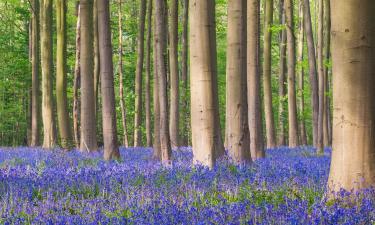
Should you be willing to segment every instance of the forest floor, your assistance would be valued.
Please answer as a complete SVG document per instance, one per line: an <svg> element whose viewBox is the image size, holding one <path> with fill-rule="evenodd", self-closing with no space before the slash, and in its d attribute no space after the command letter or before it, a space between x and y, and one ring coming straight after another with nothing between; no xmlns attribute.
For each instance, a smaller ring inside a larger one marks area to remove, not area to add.
<svg viewBox="0 0 375 225"><path fill-rule="evenodd" d="M122 161L104 162L100 153L88 155L76 151L66 152L59 150L50 151L26 148L0 148L0 224L164 224L347 224L375 224L375 190L365 190L357 194L341 192L336 200L329 200L325 198L331 152L328 148L323 156L316 156L312 148L298 148L294 149L282 148L267 151L267 157L250 165L237 167L230 164L225 160L221 160L213 170L191 166L192 153L190 148L183 148L173 152L174 162L172 168L166 168L152 159L152 150L144 148L128 149L121 149Z"/></svg>

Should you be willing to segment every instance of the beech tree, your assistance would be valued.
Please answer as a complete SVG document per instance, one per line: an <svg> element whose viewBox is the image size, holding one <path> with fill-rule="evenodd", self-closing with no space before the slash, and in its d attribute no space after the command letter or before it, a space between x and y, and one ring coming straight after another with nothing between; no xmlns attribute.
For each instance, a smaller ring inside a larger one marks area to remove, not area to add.
<svg viewBox="0 0 375 225"><path fill-rule="evenodd" d="M39 119L40 115L39 108L39 75L40 71L39 66L39 35L40 28L39 21L39 0L32 0L32 17L31 21L32 25L31 36L31 49L32 71L32 85L31 110L31 139L30 146L34 147L39 145Z"/></svg>
<svg viewBox="0 0 375 225"><path fill-rule="evenodd" d="M56 129L54 119L54 114L53 93L52 86L53 64L52 27L52 0L41 0L41 13L40 17L41 31L41 46L43 46L41 49L42 80L42 110L43 132L44 136L43 147L46 148L53 148L56 143Z"/></svg>
<svg viewBox="0 0 375 225"><path fill-rule="evenodd" d="M80 43L81 52L80 63L81 85L81 126L80 149L83 151L97 151L96 126L95 104L94 83L94 70L93 65L94 61L93 38L93 1L87 0L81 0L80 3L81 28L80 29L81 36Z"/></svg>
<svg viewBox="0 0 375 225"><path fill-rule="evenodd" d="M146 129L146 142L148 147L152 147L151 115L151 82L151 46L152 24L152 0L148 0L147 17L147 26L146 47L146 65L145 94L145 115L146 119L145 123Z"/></svg>
<svg viewBox="0 0 375 225"><path fill-rule="evenodd" d="M276 145L275 129L274 122L272 103L271 66L272 68L271 60L272 62L271 53L272 32L271 28L273 21L273 0L265 0L264 33L264 42L263 54L264 58L263 67L263 78L264 100L264 106L265 114L266 130L267 144L267 148L274 148Z"/></svg>
<svg viewBox="0 0 375 225"><path fill-rule="evenodd" d="M260 52L260 4L258 0L250 0L247 4L247 74L248 96L248 109L250 137L250 144L251 156L253 160L265 157L265 154L263 142L263 136L261 102L261 91L260 62L259 58Z"/></svg>
<svg viewBox="0 0 375 225"><path fill-rule="evenodd" d="M134 129L134 146L141 146L142 142L141 130L142 110L142 77L143 69L144 47L144 36L145 24L146 4L146 0L141 0L141 4L139 14L138 32L137 49L137 60L135 88L135 106Z"/></svg>
<svg viewBox="0 0 375 225"><path fill-rule="evenodd" d="M76 11L77 19L76 30L76 34L75 47L76 45L75 58L74 78L73 85L73 132L75 145L78 150L80 147L80 131L79 127L80 109L80 102L79 93L81 76L80 75L80 21L80 4L78 0L76 3Z"/></svg>
<svg viewBox="0 0 375 225"><path fill-rule="evenodd" d="M349 190L369 187L375 185L375 144L374 140L375 136L374 130L375 110L375 102L373 101L375 80L375 53L374 49L375 45L375 2L371 0L364 0L360 2L353 0L342 1L340 0L331 0L332 30L333 97L333 146L330 173L328 181L329 186L333 191L338 191L342 188Z"/></svg>
<svg viewBox="0 0 375 225"><path fill-rule="evenodd" d="M323 46L323 14L324 16L323 9L323 0L319 0L318 3L319 4L318 8L318 28L317 32L318 34L317 53L318 65L318 69L319 103L319 108L318 131L317 150L318 154L323 154L324 152L324 136L323 132L324 128L323 129L324 122L323 117L325 110L324 102L325 96L325 82L324 73Z"/></svg>
<svg viewBox="0 0 375 225"><path fill-rule="evenodd" d="M56 104L57 108L58 124L60 139L61 146L64 148L69 148L71 144L71 134L70 119L68 111L67 88L67 65L66 60L67 60L66 27L66 9L67 11L66 1L62 0L57 0L55 4L56 6L57 39L56 60Z"/></svg>
<svg viewBox="0 0 375 225"><path fill-rule="evenodd" d="M251 160L250 155L250 141L248 121L247 94L246 73L247 75L246 58L247 54L246 47L246 28L246 15L247 5L246 0L228 0L228 19L227 50L226 89L226 147L233 162L239 164Z"/></svg>
<svg viewBox="0 0 375 225"><path fill-rule="evenodd" d="M103 125L104 154L104 159L108 160L120 157L117 140L116 114L115 105L114 80L113 70L112 51L111 35L110 22L110 18L109 1L105 0L97 0L98 18L99 44L100 54L100 58L101 88L103 103L102 113Z"/></svg>

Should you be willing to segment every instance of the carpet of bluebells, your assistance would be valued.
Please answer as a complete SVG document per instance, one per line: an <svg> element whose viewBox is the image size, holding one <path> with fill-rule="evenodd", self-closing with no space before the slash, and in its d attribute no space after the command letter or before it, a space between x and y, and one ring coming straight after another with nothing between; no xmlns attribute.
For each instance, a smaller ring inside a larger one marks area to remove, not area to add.
<svg viewBox="0 0 375 225"><path fill-rule="evenodd" d="M152 150L144 148L128 149L121 149L122 159L118 161L108 162L103 161L100 153L89 155L76 151L66 152L60 150L48 151L40 149L22 148L1 148L0 153L0 224L176 224L371 224L375 224L375 191L371 189L355 193L340 192L334 200L325 197L331 151L327 149L323 156L316 156L312 148L299 148L295 149L281 148L267 151L267 158L245 166L233 166L223 158L213 170L201 167L191 167L192 153L191 148L183 148L173 152L174 160L172 167L166 168L152 158Z"/></svg>

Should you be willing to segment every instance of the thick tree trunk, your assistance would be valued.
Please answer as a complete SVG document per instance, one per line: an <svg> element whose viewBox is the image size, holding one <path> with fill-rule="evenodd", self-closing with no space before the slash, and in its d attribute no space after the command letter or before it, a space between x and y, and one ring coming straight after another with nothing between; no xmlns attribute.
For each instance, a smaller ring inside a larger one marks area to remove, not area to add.
<svg viewBox="0 0 375 225"><path fill-rule="evenodd" d="M157 42L155 30L154 28L153 52L154 64L154 84L153 88L154 110L154 127L153 148L153 158L159 160L161 160L161 156L160 135L160 111L159 96L158 67L158 63ZM156 19L156 15L154 13L154 25L153 27L155 28L157 23Z"/></svg>
<svg viewBox="0 0 375 225"><path fill-rule="evenodd" d="M119 92L121 113L123 132L123 144L125 147L129 147L128 137L127 126L126 109L125 105L124 92L124 88L123 61L123 40L122 19L122 0L119 0L118 12L118 16L119 40L119 60L118 64L119 68Z"/></svg>
<svg viewBox="0 0 375 225"><path fill-rule="evenodd" d="M60 143L63 148L68 148L72 145L72 140L70 126L70 120L68 111L67 92L67 66L66 62L67 58L66 33L66 9L67 11L66 1L62 0L57 0L55 4L56 4L57 39L56 62L56 102L58 119L58 123L60 138Z"/></svg>
<svg viewBox="0 0 375 225"><path fill-rule="evenodd" d="M142 116L142 79L144 51L144 36L145 24L146 4L146 0L141 0L141 6L139 14L138 34L137 53L137 65L136 70L135 93L135 110L134 133L134 146L141 146L142 144L141 124Z"/></svg>
<svg viewBox="0 0 375 225"><path fill-rule="evenodd" d="M246 13L246 0L228 0L228 13L227 54L226 89L226 142L226 146L229 155L232 161L237 164L240 164L247 161L251 161L250 152L250 147L248 119L246 74L247 74L246 67L246 34L246 18L247 20Z"/></svg>
<svg viewBox="0 0 375 225"><path fill-rule="evenodd" d="M40 117L39 106L39 58L40 60L39 53L39 32L40 28L39 23L39 0L33 0L32 3L33 12L32 15L32 41L31 39L32 45L31 53L32 63L32 98L31 103L32 107L31 118L31 141L30 146L34 147L39 145L39 119Z"/></svg>
<svg viewBox="0 0 375 225"><path fill-rule="evenodd" d="M278 92L279 96L278 110L279 122L278 145L282 146L286 145L286 138L285 119L284 98L286 94L285 80L286 74L286 29L284 29L280 32L279 37L280 45L280 51L279 74L279 83L278 81L279 88ZM281 25L285 25L285 19L284 0L280 0L279 3L279 20Z"/></svg>
<svg viewBox="0 0 375 225"><path fill-rule="evenodd" d="M295 76L295 60L296 62L295 53L295 42L294 33L293 10L293 4L292 0L285 0L284 5L285 9L287 32L287 57L288 61L287 65L288 69L288 107L289 129L289 147L294 147L298 146L298 129L297 114L296 99Z"/></svg>
<svg viewBox="0 0 375 225"><path fill-rule="evenodd" d="M56 131L54 119L53 93L52 88L53 63L52 30L52 0L41 0L41 43L42 49L41 53L42 73L42 111L43 123L44 135L43 148L53 148L56 143Z"/></svg>
<svg viewBox="0 0 375 225"><path fill-rule="evenodd" d="M164 14L165 4L166 4L165 0L155 0L155 17L156 23L155 32L155 36L157 59L157 66L159 102L160 122L160 136L161 158L162 162L166 165L170 164L171 156L171 146L169 132L168 107L167 88L167 81L165 61L164 54L163 54L166 50L166 46L164 40L164 36L166 32L166 26Z"/></svg>
<svg viewBox="0 0 375 225"><path fill-rule="evenodd" d="M147 27L146 48L146 66L145 95L145 113L146 119L145 123L146 127L146 136L147 146L150 147L152 146L151 117L151 88L150 84L151 76L151 46L152 24L152 0L149 0L148 4L147 15Z"/></svg>
<svg viewBox="0 0 375 225"><path fill-rule="evenodd" d="M170 18L169 39L169 43L170 75L170 121L169 126L170 124L170 130L171 144L174 149L180 145L179 136L179 85L178 62L178 0L171 0L170 5Z"/></svg>
<svg viewBox="0 0 375 225"><path fill-rule="evenodd" d="M309 69L310 82L311 96L312 111L313 121L313 145L317 147L318 141L318 130L319 108L318 85L318 81L316 67L315 48L312 28L310 8L310 4L309 0L304 0L303 9L304 7L304 27L307 40L308 53Z"/></svg>
<svg viewBox="0 0 375 225"><path fill-rule="evenodd" d="M331 189L338 191L343 188L349 191L353 189L366 188L375 185L375 135L374 131L375 127L375 102L373 98L375 95L375 50L375 1L371 0L364 0L360 2L353 0L341 1L343 0L331 0L332 8L332 48L333 70L333 144L332 159L328 184Z"/></svg>
<svg viewBox="0 0 375 225"><path fill-rule="evenodd" d="M182 86L184 87L183 92L183 101L184 109L182 110L183 120L182 122L183 126L182 130L183 136L183 140L181 140L183 145L188 146L189 144L189 140L191 129L189 129L190 121L189 110L188 91L188 34L189 7L189 0L183 0L183 29L181 39L182 44L181 63L181 78L184 85Z"/></svg>
<svg viewBox="0 0 375 225"><path fill-rule="evenodd" d="M300 117L299 124L300 140L300 144L306 146L307 144L307 136L305 124L305 119L304 115L305 109L304 83L304 70L303 66L304 54L304 36L303 15L303 7L302 2L300 2L299 7L299 24L298 45L297 49L298 53L297 59L298 69L298 75L297 73L298 79L298 83L299 101L298 101Z"/></svg>
<svg viewBox="0 0 375 225"><path fill-rule="evenodd" d="M248 109L250 137L250 144L251 156L253 160L265 157L265 154L263 142L262 113L261 104L261 91L260 62L259 58L260 52L260 28L259 24L260 18L260 6L258 0L250 0L247 4L247 74L248 96Z"/></svg>
<svg viewBox="0 0 375 225"><path fill-rule="evenodd" d="M80 75L80 4L78 0L77 3L77 15L76 36L76 40L75 42L76 46L75 67L74 72L73 103L73 126L74 140L76 148L79 149L80 147L80 130L79 125L80 111L80 102L79 93L81 76Z"/></svg>
<svg viewBox="0 0 375 225"><path fill-rule="evenodd" d="M214 35L215 24L213 19L214 9L214 0L203 1L199 0L192 0L190 3L190 39L189 37L191 58L190 62L191 74L190 78L191 88L191 112L192 134L193 152L194 156L193 161L197 164L201 164L213 168L217 155L219 149L224 147L219 145L219 138L218 133L220 132L218 124L215 124L216 120L215 117L218 113L217 103L215 105L215 94L218 88L213 86L217 85L216 81L216 55L211 55L216 53L216 43L213 39Z"/></svg>
<svg viewBox="0 0 375 225"><path fill-rule="evenodd" d="M102 106L103 137L104 143L104 159L108 160L116 158L116 159L120 158L117 140L116 113L115 104L114 81L113 69L112 52L111 33L110 18L109 1L105 0L97 0L98 17L99 45L100 52L101 84L102 99L103 99Z"/></svg>
<svg viewBox="0 0 375 225"><path fill-rule="evenodd" d="M96 126L95 104L94 83L94 69L93 65L94 61L93 36L93 2L89 0L81 0L80 3L81 29L80 34L81 32L80 48L81 46L81 66L80 70L81 78L81 140L80 149L83 151L97 151Z"/></svg>
<svg viewBox="0 0 375 225"><path fill-rule="evenodd" d="M274 148L276 145L275 129L274 122L272 103L272 94L271 73L272 61L271 52L272 32L271 28L273 21L273 0L265 0L265 10L264 33L264 44L263 53L264 57L263 70L263 82L264 98L264 102L265 118L266 128L267 148Z"/></svg>
<svg viewBox="0 0 375 225"><path fill-rule="evenodd" d="M317 61L318 67L318 73L319 95L319 110L318 129L317 152L319 154L323 154L324 152L324 140L323 129L324 121L323 119L325 111L324 101L325 97L325 85L324 81L325 81L324 75L323 48L323 14L324 16L323 7L323 0L319 0L318 5L319 3L318 10L318 28L317 32L318 34L317 55L318 63Z"/></svg>

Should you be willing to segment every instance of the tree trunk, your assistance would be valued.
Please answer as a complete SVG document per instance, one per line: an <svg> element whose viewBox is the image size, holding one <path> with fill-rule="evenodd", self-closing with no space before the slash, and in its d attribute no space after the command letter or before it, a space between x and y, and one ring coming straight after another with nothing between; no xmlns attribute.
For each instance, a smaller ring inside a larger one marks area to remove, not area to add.
<svg viewBox="0 0 375 225"><path fill-rule="evenodd" d="M80 147L80 131L79 127L80 109L80 100L79 96L80 82L80 4L78 0L77 2L77 15L76 36L76 42L75 40L76 48L75 67L74 72L73 103L73 126L74 140L76 148L79 149Z"/></svg>
<svg viewBox="0 0 375 225"><path fill-rule="evenodd" d="M93 0L93 30L94 52L94 87L95 105L96 127L97 131L97 135L99 138L99 143L100 141L100 133L102 125L100 121L99 115L100 105L99 107L100 89L100 81L101 83L100 74L101 74L100 69L100 62L99 41L98 20L98 9L97 11L98 0Z"/></svg>
<svg viewBox="0 0 375 225"><path fill-rule="evenodd" d="M284 98L286 94L285 80L286 70L286 29L282 29L282 30L279 35L280 47L280 51L279 74L279 83L278 81L279 88L279 92L278 90L279 96L278 110L279 122L278 145L282 146L286 145L286 140L285 119ZM281 25L285 25L285 19L284 0L280 0L279 5L279 20Z"/></svg>
<svg viewBox="0 0 375 225"><path fill-rule="evenodd" d="M128 137L127 126L126 109L125 105L124 92L124 88L123 61L123 40L122 19L122 0L119 0L118 13L119 21L118 19L119 37L119 66L119 92L121 113L123 132L123 144L125 147L129 147Z"/></svg>
<svg viewBox="0 0 375 225"><path fill-rule="evenodd" d="M138 34L137 53L137 65L136 70L135 93L135 113L134 136L134 146L141 146L142 144L141 124L142 116L142 75L143 69L144 47L144 36L145 24L146 4L146 0L141 0L141 6L139 14Z"/></svg>
<svg viewBox="0 0 375 225"><path fill-rule="evenodd" d="M171 156L171 146L169 132L168 109L167 86L167 80L165 63L164 52L166 52L166 46L164 40L164 36L166 32L166 25L165 21L164 12L166 2L163 0L155 0L155 17L156 23L155 32L155 36L157 59L157 66L159 102L160 120L160 136L161 158L162 162L167 165L170 164Z"/></svg>
<svg viewBox="0 0 375 225"><path fill-rule="evenodd" d="M271 28L273 21L273 0L265 0L265 10L264 33L264 44L263 53L264 57L263 70L264 104L265 116L266 129L267 143L267 148L273 148L276 146L274 121L272 103L272 94L271 73L272 61L271 52L272 32Z"/></svg>
<svg viewBox="0 0 375 225"><path fill-rule="evenodd" d="M315 50L314 41L312 28L310 8L310 4L309 0L304 0L303 9L304 7L304 24L305 32L307 40L308 53L309 69L311 96L312 111L313 121L313 145L317 147L318 137L318 130L319 108L318 84L316 66Z"/></svg>
<svg viewBox="0 0 375 225"><path fill-rule="evenodd" d="M214 1L212 0L203 1L199 0L192 0L190 3L190 47L191 58L190 62L191 74L190 78L191 90L191 112L192 134L193 152L194 156L193 161L197 164L201 164L213 168L217 155L218 150L224 146L219 146L218 133L219 125L215 124L216 120L215 117L218 112L217 104L215 104L215 96L216 75L216 56L211 55L216 53L216 49L212 49L216 43L213 39L214 35L212 33L215 28L215 24L213 19Z"/></svg>
<svg viewBox="0 0 375 225"><path fill-rule="evenodd" d="M265 154L263 142L262 114L261 103L261 87L260 66L260 62L259 58L260 52L260 4L258 0L249 0L247 6L247 70L248 100L248 109L250 137L250 146L251 156L253 160L265 157Z"/></svg>
<svg viewBox="0 0 375 225"><path fill-rule="evenodd" d="M97 151L96 126L95 103L94 86L94 70L93 66L94 60L93 56L94 52L93 39L93 2L89 0L81 0L80 4L81 28L81 39L80 43L81 51L81 66L80 70L81 78L81 140L80 149L83 151Z"/></svg>
<svg viewBox="0 0 375 225"><path fill-rule="evenodd" d="M156 37L155 28L157 23L156 18L156 11L154 14L154 44L153 52L154 62L154 84L153 88L154 110L154 127L153 148L153 158L159 160L161 160L161 155L160 136L160 110L159 97L158 66L158 60L157 45L158 45ZM156 2L153 3L156 4Z"/></svg>
<svg viewBox="0 0 375 225"><path fill-rule="evenodd" d="M325 65L324 70L324 75L325 91L324 89L325 96L324 100L325 110L323 120L323 126L324 146L330 146L331 144L331 137L330 126L331 122L330 103L330 98L328 94L329 89L330 85L329 84L329 67ZM325 24L324 29L325 29L324 33L325 37L324 44L324 52L325 56L324 57L326 62L329 62L330 58L330 34L331 30L330 13L330 0L324 0L324 17Z"/></svg>
<svg viewBox="0 0 375 225"><path fill-rule="evenodd" d="M32 16L32 41L31 39L32 45L31 53L32 63L32 100L31 105L32 103L31 122L31 141L30 146L34 147L39 145L39 118L40 116L39 107L39 58L40 60L39 53L39 28L40 30L39 21L39 0L32 0L32 7L33 11Z"/></svg>
<svg viewBox="0 0 375 225"><path fill-rule="evenodd" d="M246 34L246 14L246 0L230 0L228 3L228 14L227 53L226 98L226 143L226 148L231 159L234 163L239 164L251 160L249 149L250 147L247 105L246 64Z"/></svg>
<svg viewBox="0 0 375 225"><path fill-rule="evenodd" d="M52 29L52 0L41 0L41 46L43 46L41 53L42 73L42 113L43 121L44 137L43 148L53 148L56 143L56 133L54 119L53 93L52 88L53 64Z"/></svg>
<svg viewBox="0 0 375 225"><path fill-rule="evenodd" d="M317 153L319 154L323 154L324 152L324 148L323 123L324 112L325 112L324 108L325 90L325 86L324 82L325 80L324 76L323 53L323 14L324 16L323 7L323 0L319 0L318 13L318 31L317 29L318 36L317 53L318 63L317 61L318 67L318 73L319 95L319 111L318 128Z"/></svg>
<svg viewBox="0 0 375 225"><path fill-rule="evenodd" d="M375 1L371 0L364 0L360 2L353 0L342 1L340 0L331 0L332 8L332 48L333 70L333 125L333 147L329 179L328 182L329 188L335 191L339 191L343 188L349 191L363 188L367 188L375 185L375 135L374 131L375 127L375 102L372 97L375 96L375 50Z"/></svg>
<svg viewBox="0 0 375 225"><path fill-rule="evenodd" d="M98 0L97 3L98 16L99 46L100 52L101 84L102 99L103 99L102 106L103 131L104 149L104 160L116 159L120 158L117 140L116 113L115 104L114 81L113 69L112 52L111 33L110 18L109 1L105 0Z"/></svg>
<svg viewBox="0 0 375 225"><path fill-rule="evenodd" d="M170 130L171 144L174 149L179 146L179 102L179 85L178 62L178 0L171 0L170 7L170 17L169 40L169 48L170 70L170 89L171 87L170 94Z"/></svg>
<svg viewBox="0 0 375 225"><path fill-rule="evenodd" d="M147 15L147 27L146 48L146 79L145 84L146 88L145 93L145 113L146 119L145 123L146 127L146 133L147 147L151 147L152 145L151 118L151 92L150 94L151 89L150 85L151 75L151 46L152 24L152 0L149 0L148 4Z"/></svg>
<svg viewBox="0 0 375 225"><path fill-rule="evenodd" d="M287 32L287 54L288 80L288 107L289 129L289 147L294 147L298 146L298 129L297 114L296 99L295 76L295 63L296 59L295 54L295 42L294 33L293 10L293 4L292 0L285 0L284 5L285 9Z"/></svg>
<svg viewBox="0 0 375 225"><path fill-rule="evenodd" d="M66 62L67 58L66 35L66 1L62 0L57 0L56 3L57 40L56 61L56 100L58 119L58 123L60 138L60 143L63 148L68 148L71 146L72 142L71 138L70 121L68 110L67 93L67 70L66 72L67 66Z"/></svg>
<svg viewBox="0 0 375 225"><path fill-rule="evenodd" d="M184 109L182 110L183 120L182 122L183 126L182 130L183 136L183 145L188 146L189 144L189 138L191 130L190 128L189 130L190 121L189 110L188 91L188 34L189 7L189 0L183 0L183 29L181 39L182 44L181 63L181 76L183 84L184 89L183 90L183 101Z"/></svg>
<svg viewBox="0 0 375 225"><path fill-rule="evenodd" d="M299 7L299 24L298 49L297 63L298 65L298 91L300 96L299 101L299 111L301 116L300 117L299 123L300 139L300 144L306 146L307 144L307 137L305 123L305 119L304 115L305 109L304 103L305 105L304 86L304 70L303 66L304 54L304 36L303 15L303 7L302 2L300 2Z"/></svg>

